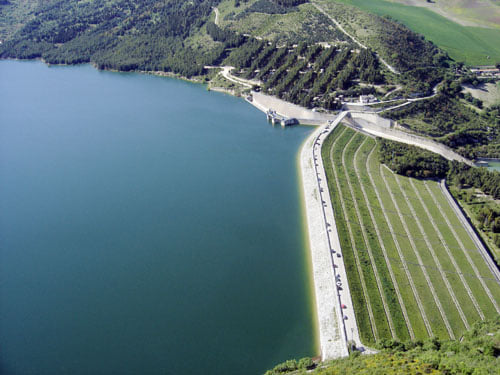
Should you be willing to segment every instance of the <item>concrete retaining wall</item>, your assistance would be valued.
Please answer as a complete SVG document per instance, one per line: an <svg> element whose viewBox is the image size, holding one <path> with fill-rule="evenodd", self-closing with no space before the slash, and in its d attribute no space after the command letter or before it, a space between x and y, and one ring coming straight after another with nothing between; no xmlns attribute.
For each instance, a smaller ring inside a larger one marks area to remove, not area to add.
<svg viewBox="0 0 500 375"><path fill-rule="evenodd" d="M394 129L388 124L392 124L392 120L384 119L374 114L369 114L351 113L350 116L346 117L346 121L351 127L362 130L373 135L403 143L414 145L433 152L439 154L449 160L454 160L465 163L471 166L475 166L473 162L463 157L444 145L426 138L400 131Z"/></svg>
<svg viewBox="0 0 500 375"><path fill-rule="evenodd" d="M265 113L270 109L275 110L280 115L286 117L290 117L298 119L300 123L311 124L316 125L323 124L333 116L322 113L315 112L306 108L290 103L275 97L257 92L252 92L252 100L250 103Z"/></svg>
<svg viewBox="0 0 500 375"><path fill-rule="evenodd" d="M386 129L390 129L393 125L393 121L389 119L383 118L375 114L370 113L366 113L351 111L350 114L352 119L359 120L363 120L369 123L375 124L375 125Z"/></svg>

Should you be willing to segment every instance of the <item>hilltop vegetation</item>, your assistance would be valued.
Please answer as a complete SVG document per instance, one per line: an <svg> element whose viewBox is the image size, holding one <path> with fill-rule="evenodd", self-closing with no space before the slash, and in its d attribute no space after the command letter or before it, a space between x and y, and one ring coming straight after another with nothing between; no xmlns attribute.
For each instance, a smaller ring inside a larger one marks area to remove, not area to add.
<svg viewBox="0 0 500 375"><path fill-rule="evenodd" d="M32 13L37 7L50 0L0 0L0 41L4 41L10 37L24 25L28 19L32 17Z"/></svg>
<svg viewBox="0 0 500 375"><path fill-rule="evenodd" d="M180 0L165 0L161 1L145 0L134 1L124 0L96 0L92 2L53 0L39 6L21 29L11 38L0 46L0 57L35 58L42 57L47 63L62 64L70 64L92 62L102 69L164 71L171 71L189 76L202 74L204 64L211 64L222 52L222 46L200 51L183 43L187 38L197 32L212 12L212 7L217 4L218 0L195 0L188 2Z"/></svg>
<svg viewBox="0 0 500 375"><path fill-rule="evenodd" d="M201 74L200 66L222 60L224 48L238 47L225 45L207 39L206 22L212 18L213 7L218 6L220 10L219 26L226 31L246 35L250 42L253 38L263 39L281 45L286 44L326 42L330 44L349 42L349 38L311 4L304 1L252 0L245 1L223 0L197 0L189 2L178 0L143 0L131 2L127 0L64 1L60 0L39 1L33 9L24 13L23 27L15 33L11 28L11 36L0 48L0 57L34 58L41 57L49 63L68 63L93 62L101 67L122 70L183 70L191 74ZM368 25L378 35L367 44L404 71L425 66L435 66L439 58L437 49L417 35L396 22L357 11L354 17L371 21ZM4 5L2 17L8 18L14 10ZM343 12L349 9L343 5L335 4L334 10ZM188 69L182 65L196 66ZM22 0L12 0L19 4ZM393 50L387 51L390 45Z"/></svg>
<svg viewBox="0 0 500 375"><path fill-rule="evenodd" d="M327 42L331 43L349 41L348 37L334 26L328 18L322 14L308 2L290 7L279 7L271 0L257 0L241 1L238 7L233 0L222 0L218 7L220 14L220 26L236 32L271 41L280 45L285 43L294 44L301 42L313 43L320 42Z"/></svg>
<svg viewBox="0 0 500 375"><path fill-rule="evenodd" d="M465 334L461 340L446 340L430 339L423 341L410 341L403 343L396 340L386 340L379 344L379 353L371 355L361 355L355 352L350 357L329 362L308 373L316 375L365 375L380 374L389 375L404 374L408 375L427 374L444 374L448 375L461 374L498 374L500 366L500 316L492 320L478 322ZM290 371L294 371L294 374L305 374L307 370L298 366L298 362L291 360L277 366L273 370L269 370L265 375L272 375L285 374Z"/></svg>
<svg viewBox="0 0 500 375"><path fill-rule="evenodd" d="M481 27L465 27L426 8L405 5L383 0L338 0L344 3L381 16L389 16L401 22L414 31L423 35L445 51L455 60L465 62L470 65L488 65L500 62L500 30ZM489 8L500 10L499 5L487 4ZM442 1L432 2L437 8ZM461 7L457 5L454 10L459 11ZM462 9L462 15L466 10Z"/></svg>
<svg viewBox="0 0 500 375"><path fill-rule="evenodd" d="M355 7L350 6L327 0L317 0L316 3L320 4L322 8L341 23L348 32L362 42L377 51L383 58L402 72L418 68L439 66L445 57L444 55L440 54L436 46L425 40L422 36L415 33L403 25L391 19L364 12Z"/></svg>
<svg viewBox="0 0 500 375"><path fill-rule="evenodd" d="M383 86L400 83L404 86L400 93L407 94L414 92L427 93L442 77L445 64L434 46L398 23L378 17L367 17L383 32L374 44L387 59L396 63L404 74L397 78L384 69L374 51L370 49L361 49L326 16L307 1L299 0L282 1L274 0L198 0L191 2L176 0L141 0L137 2L126 0L97 0L90 2L78 1L46 0L26 17L24 26L0 47L0 57L41 58L48 63L59 64L93 63L97 68L125 71L133 70L171 72L188 77L207 75L204 65L232 65L238 68L238 74L262 81L262 91L310 108L318 107L328 110L339 109L343 99L366 94L373 94L380 97L388 90ZM389 54L386 50L390 44L400 52ZM213 9L217 5L219 16L216 26Z"/></svg>

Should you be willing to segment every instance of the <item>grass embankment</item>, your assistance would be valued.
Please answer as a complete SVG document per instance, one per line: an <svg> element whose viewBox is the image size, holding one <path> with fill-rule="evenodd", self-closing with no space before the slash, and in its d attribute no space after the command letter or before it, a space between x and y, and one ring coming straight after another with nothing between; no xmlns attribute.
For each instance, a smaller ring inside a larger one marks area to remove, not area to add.
<svg viewBox="0 0 500 375"><path fill-rule="evenodd" d="M395 174L377 161L377 141L340 124L323 144L322 153L343 254L361 338L366 345L381 339L396 338L404 341L409 338L422 339L432 336L443 338L458 338L479 319L493 317L498 313L496 304L500 297L500 287L495 281L484 260L451 208L436 182L412 179Z"/></svg>
<svg viewBox="0 0 500 375"><path fill-rule="evenodd" d="M347 211L347 218L354 237L353 250L357 255L360 262L360 267L367 284L368 293L373 310L375 323L379 339L380 338L392 335L389 329L388 318L384 308L381 294L376 281L374 266L370 259L366 243L361 230L362 220L355 207L356 202L356 198L352 191L353 187L348 181L350 174L355 172L352 169L352 164L348 161L352 161L355 152L359 147L364 137L362 137L355 134L348 134L350 138L347 147L342 152L335 152L331 155L340 182L341 190ZM344 166L350 164L351 168ZM352 228L354 225L358 228Z"/></svg>
<svg viewBox="0 0 500 375"><path fill-rule="evenodd" d="M356 264L355 256L349 235L349 225L344 216L340 194L336 194L331 197L338 232L343 234L340 237L340 242L344 259L351 295L354 310L356 314L356 318L360 333L360 338L365 344L375 343L374 333L370 317L369 308L371 309L370 302L365 295L365 289L362 285L361 275ZM322 147L322 156L328 181L329 191L337 191L336 183L330 151L331 149L339 150L343 149L350 138L344 127L338 126L325 141Z"/></svg>
<svg viewBox="0 0 500 375"><path fill-rule="evenodd" d="M497 264L500 264L500 243L496 243L500 234L496 234L492 231L485 228L483 223L478 218L478 214L487 209L494 210L498 208L498 203L490 196L485 195L480 191L472 187L460 189L453 185L448 187L455 199L457 199L476 229L477 229L483 240L494 255Z"/></svg>
<svg viewBox="0 0 500 375"><path fill-rule="evenodd" d="M481 283L486 292L490 291L493 298L486 304L485 311L486 317L492 317L499 313L492 304L492 301L498 305L500 298L500 287L494 280L489 269L480 252L476 248L474 243L466 231L461 229L462 225L452 209L447 203L444 196L441 193L437 184L426 183L432 193L439 201L442 212L447 218L455 230L458 242L462 244L464 249L463 253L470 259L469 263L473 264L473 269L477 270L476 277Z"/></svg>
<svg viewBox="0 0 500 375"><path fill-rule="evenodd" d="M409 6L381 0L336 0L342 3L355 6L363 10L382 16L388 15L404 24L412 30L423 35L429 40L448 53L450 57L457 61L462 61L469 65L489 65L500 61L500 30L477 27L469 27L463 26L425 8Z"/></svg>

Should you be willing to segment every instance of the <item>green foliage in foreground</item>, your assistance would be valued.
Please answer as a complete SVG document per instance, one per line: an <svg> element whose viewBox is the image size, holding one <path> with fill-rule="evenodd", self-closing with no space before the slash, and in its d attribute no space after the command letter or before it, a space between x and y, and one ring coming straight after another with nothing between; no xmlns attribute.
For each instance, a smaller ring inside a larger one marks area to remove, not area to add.
<svg viewBox="0 0 500 375"><path fill-rule="evenodd" d="M275 366L273 369L266 372L265 375L272 375L281 374L293 371L300 370L308 370L314 368L315 364L311 358L306 357L296 361L295 359L284 362Z"/></svg>
<svg viewBox="0 0 500 375"><path fill-rule="evenodd" d="M379 346L380 352L372 355L360 355L356 352L349 357L329 362L323 365L318 365L314 371L308 373L318 375L406 374L410 375L423 374L445 374L449 375L458 374L500 374L500 315L494 319L475 323L469 332L464 334L462 340L440 340L433 338L423 341L408 342L402 343L395 340L382 341ZM285 366L278 365L272 370L268 371L266 375L286 374ZM306 369L293 369L294 374L306 374Z"/></svg>

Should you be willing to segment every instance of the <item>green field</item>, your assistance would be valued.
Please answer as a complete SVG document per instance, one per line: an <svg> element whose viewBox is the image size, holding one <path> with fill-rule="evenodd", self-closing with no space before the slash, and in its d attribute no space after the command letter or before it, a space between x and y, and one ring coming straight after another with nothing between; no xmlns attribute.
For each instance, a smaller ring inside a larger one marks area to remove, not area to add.
<svg viewBox="0 0 500 375"><path fill-rule="evenodd" d="M400 340L421 339L432 336L457 339L478 320L494 317L500 310L500 284L495 281L484 260L463 228L436 182L412 179L397 175L378 162L376 140L341 125L332 132L323 145L322 152L333 207L361 339L367 345L385 338L396 338Z"/></svg>
<svg viewBox="0 0 500 375"><path fill-rule="evenodd" d="M414 31L421 34L448 53L450 57L457 61L462 61L469 65L490 65L500 62L500 30L475 27L466 27L458 24L425 8L415 7L379 0L335 0L338 2L355 6L363 10L379 15L388 15L404 24Z"/></svg>

